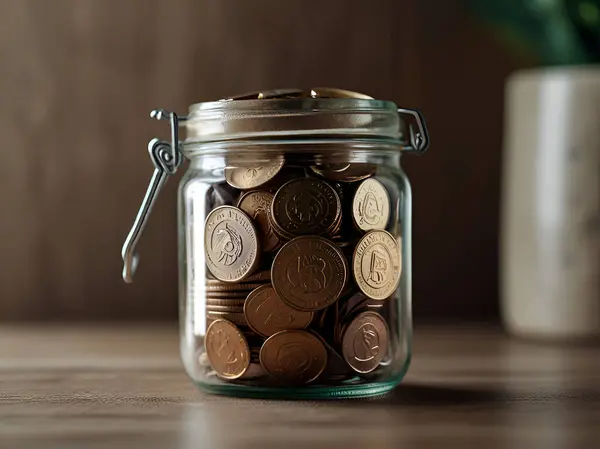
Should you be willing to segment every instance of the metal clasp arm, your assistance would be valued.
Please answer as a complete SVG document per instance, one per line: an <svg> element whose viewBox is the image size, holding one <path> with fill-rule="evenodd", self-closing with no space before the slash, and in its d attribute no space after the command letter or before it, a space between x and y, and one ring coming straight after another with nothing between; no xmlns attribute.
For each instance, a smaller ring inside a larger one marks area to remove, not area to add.
<svg viewBox="0 0 600 449"><path fill-rule="evenodd" d="M162 110L153 110L150 115L159 120L170 120L171 130L171 143L154 138L149 142L148 147L149 154L155 169L135 220L122 248L121 254L124 264L122 276L125 282L131 283L139 262L139 257L135 250L140 237L156 199L169 176L175 173L182 162L182 155L178 138L178 122L186 120L185 116L179 119L176 114Z"/></svg>
<svg viewBox="0 0 600 449"><path fill-rule="evenodd" d="M410 135L409 138L409 145L405 146L404 151L414 152L418 154L422 154L428 149L430 141L424 118L419 111L411 109L398 109L398 113L401 115L407 115L412 118L411 123L409 123L408 127ZM412 121L414 121L418 129L415 131Z"/></svg>

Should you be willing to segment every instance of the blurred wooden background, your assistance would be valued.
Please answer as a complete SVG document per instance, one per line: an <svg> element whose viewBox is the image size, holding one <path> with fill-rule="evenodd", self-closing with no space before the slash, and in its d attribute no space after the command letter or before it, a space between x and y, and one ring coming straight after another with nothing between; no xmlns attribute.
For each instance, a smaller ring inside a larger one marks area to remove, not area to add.
<svg viewBox="0 0 600 449"><path fill-rule="evenodd" d="M159 200L141 242L141 263L133 285L122 283L120 250L153 170L145 148L150 137L167 137L168 126L149 120L148 111L160 106L185 113L188 104L261 88L330 85L364 92L424 111L433 141L428 155L404 159L414 190L414 308L417 321L431 318L458 319L495 319L497 315L497 240L503 80L519 63L462 9L460 0L339 0L332 1L292 0L0 0L0 133L3 143L0 171L0 320L75 319L175 319L177 310L176 221L176 179L172 179Z"/></svg>

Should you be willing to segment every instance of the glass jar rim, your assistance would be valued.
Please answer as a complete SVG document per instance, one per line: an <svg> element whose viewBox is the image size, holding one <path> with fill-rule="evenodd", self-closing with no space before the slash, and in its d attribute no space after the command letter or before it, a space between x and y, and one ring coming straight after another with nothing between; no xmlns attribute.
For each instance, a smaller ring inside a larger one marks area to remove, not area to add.
<svg viewBox="0 0 600 449"><path fill-rule="evenodd" d="M409 138L403 118L399 114L397 105L391 101L351 98L277 98L272 99L226 100L196 103L190 106L187 120L180 125L187 131L184 146L206 142L228 140L248 140L264 138L296 138L308 136L316 137L383 138L394 141L401 145L408 142Z"/></svg>

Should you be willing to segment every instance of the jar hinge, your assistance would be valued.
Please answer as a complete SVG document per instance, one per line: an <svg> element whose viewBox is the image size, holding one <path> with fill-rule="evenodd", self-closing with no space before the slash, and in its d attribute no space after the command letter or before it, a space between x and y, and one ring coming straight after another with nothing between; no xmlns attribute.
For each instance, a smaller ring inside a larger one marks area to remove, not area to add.
<svg viewBox="0 0 600 449"><path fill-rule="evenodd" d="M123 245L121 254L124 264L122 276L126 283L131 283L139 261L139 257L135 249L153 206L158 195L170 175L174 174L182 163L183 158L178 133L179 122L187 120L187 117L179 117L174 113L163 110L153 110L149 116L158 120L169 120L171 129L171 143L154 138L148 143L148 151L155 168L145 195L132 227Z"/></svg>
<svg viewBox="0 0 600 449"><path fill-rule="evenodd" d="M430 141L425 121L422 115L419 111L411 109L398 109L398 113L402 116L408 116L410 120L408 127L410 135L409 138L409 145L404 147L404 151L413 152L418 154L422 154L428 149ZM415 131L414 125L417 125L417 131Z"/></svg>

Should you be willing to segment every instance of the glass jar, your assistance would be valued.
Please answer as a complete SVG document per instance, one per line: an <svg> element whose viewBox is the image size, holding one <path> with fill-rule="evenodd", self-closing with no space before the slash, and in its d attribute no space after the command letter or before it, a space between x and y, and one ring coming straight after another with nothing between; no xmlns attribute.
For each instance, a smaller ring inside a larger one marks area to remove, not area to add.
<svg viewBox="0 0 600 449"><path fill-rule="evenodd" d="M395 103L373 99L367 95L334 89L290 90L284 89L192 105L186 118L160 109L151 116L171 121L171 143L152 139L148 148L156 168L138 216L123 248L124 278L129 282L137 265L134 249L157 194L170 174L174 173L186 157L190 164L179 185L179 286L181 355L186 371L197 386L212 393L242 396L300 398L360 397L384 394L395 387L407 371L411 357L411 187L400 163L403 152L424 153L429 143L423 119L417 111L397 108ZM185 128L186 139L178 141L179 128Z"/></svg>

